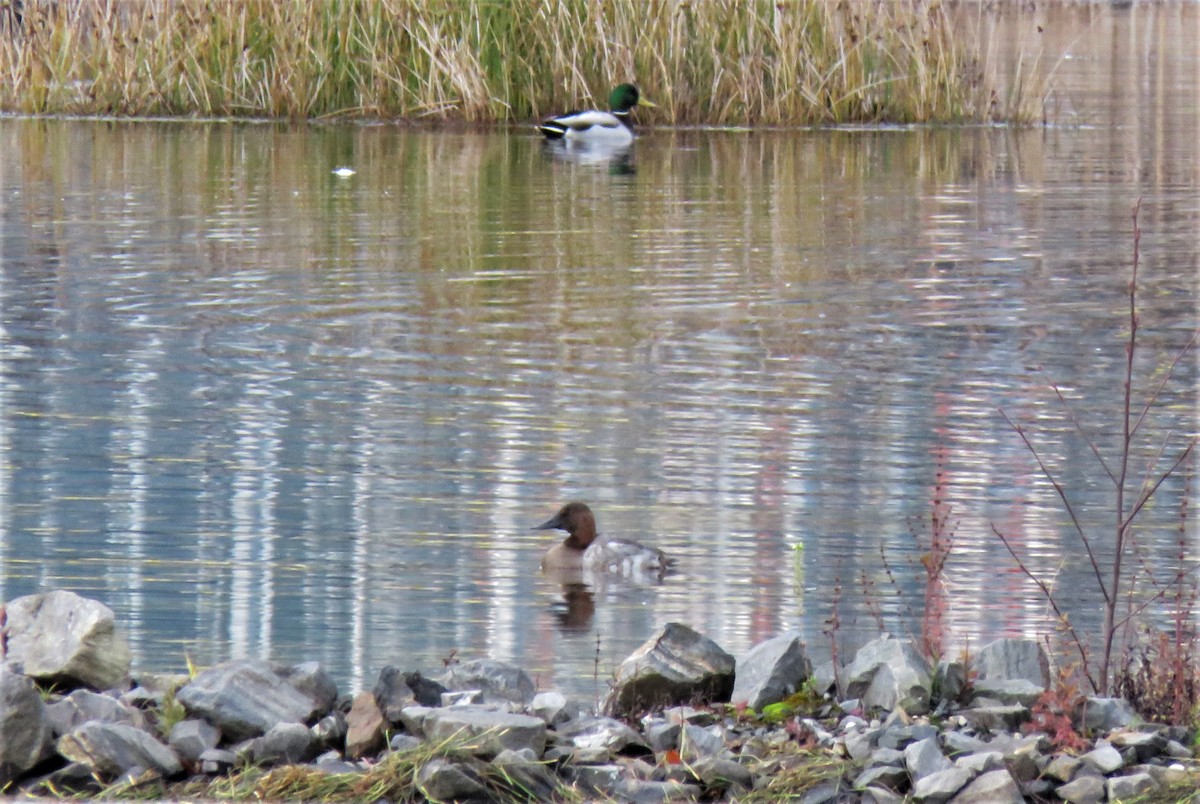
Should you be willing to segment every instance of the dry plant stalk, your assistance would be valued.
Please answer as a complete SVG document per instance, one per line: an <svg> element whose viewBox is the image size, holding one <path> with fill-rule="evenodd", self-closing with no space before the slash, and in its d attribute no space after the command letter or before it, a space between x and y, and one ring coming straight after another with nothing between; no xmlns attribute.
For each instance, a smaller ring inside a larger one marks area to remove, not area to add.
<svg viewBox="0 0 1200 804"><path fill-rule="evenodd" d="M613 84L634 79L664 108L671 122L735 125L1012 120L1037 121L1045 93L1037 79L1023 84L1019 96L1000 104L987 59L965 19L953 20L939 1L770 0L681 2L621 0L599 3L580 0L437 3L411 0L27 0L0 16L0 109L19 112L118 115L452 117L469 121L505 121L535 117L607 94Z"/></svg>
<svg viewBox="0 0 1200 804"><path fill-rule="evenodd" d="M1131 274L1127 290L1129 305L1129 331L1126 343L1120 445L1114 462L1105 459L1096 443L1071 412L1059 387L1051 387L1114 489L1114 522L1110 537L1113 557L1107 567L1100 555L1101 537L1086 531L1065 490L1041 456L1025 429L1011 420L1003 410L999 412L1031 453L1044 477L1051 483L1080 539L1103 600L1102 640L1098 666L1094 666L1087 644L1067 618L1052 587L1034 573L1002 531L992 524L992 529L1021 570L1038 588L1069 636L1081 658L1081 669L1095 691L1104 696L1108 693L1118 633L1126 629L1136 615L1185 581L1200 565L1181 566L1175 576L1141 604L1135 606L1131 597L1137 574L1128 570L1125 561L1136 548L1132 528L1139 513L1145 508L1165 481L1185 467L1192 455L1198 438L1189 436L1179 454L1162 469L1158 468L1171 436L1165 440L1150 463L1138 488L1132 487L1131 476L1136 437L1183 357L1192 351L1200 337L1200 327L1193 332L1138 410L1133 405L1134 368L1140 321L1137 306L1137 288L1140 259L1140 198L1133 210L1133 250Z"/></svg>

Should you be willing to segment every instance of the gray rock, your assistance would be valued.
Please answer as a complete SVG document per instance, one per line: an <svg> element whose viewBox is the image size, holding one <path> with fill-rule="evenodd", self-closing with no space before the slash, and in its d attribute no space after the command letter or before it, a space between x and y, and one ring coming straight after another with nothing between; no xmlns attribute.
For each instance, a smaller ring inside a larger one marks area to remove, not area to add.
<svg viewBox="0 0 1200 804"><path fill-rule="evenodd" d="M1059 786L1055 791L1056 796L1062 800L1076 804L1093 804L1104 801L1106 793L1105 781L1103 777L1088 775L1083 775L1066 784Z"/></svg>
<svg viewBox="0 0 1200 804"><path fill-rule="evenodd" d="M1170 758L1180 760L1186 760L1194 758L1193 751L1181 743L1173 739L1169 739L1163 749L1163 753Z"/></svg>
<svg viewBox="0 0 1200 804"><path fill-rule="evenodd" d="M587 794L596 795L611 795L623 777L623 770L621 766L614 764L604 764L600 765L569 765L564 768L564 774L569 781Z"/></svg>
<svg viewBox="0 0 1200 804"><path fill-rule="evenodd" d="M952 766L949 768L938 771L915 781L912 792L912 797L915 801L939 804L950 800L973 780L974 776L972 772L962 768Z"/></svg>
<svg viewBox="0 0 1200 804"><path fill-rule="evenodd" d="M430 713L434 711L434 708L417 705L412 705L401 710L400 717L400 722L407 731L415 735L424 736L424 724L425 720Z"/></svg>
<svg viewBox="0 0 1200 804"><path fill-rule="evenodd" d="M338 698L338 690L332 678L319 662L311 661L283 668L277 672L293 688L313 701L317 710L323 714L332 710Z"/></svg>
<svg viewBox="0 0 1200 804"><path fill-rule="evenodd" d="M524 715L501 712L481 707L470 706L430 710L423 723L424 732L429 741L440 742L455 739L461 739L469 743L473 752L486 757L494 756L505 749L519 750L529 748L540 758L544 749L547 737L547 726L540 718Z"/></svg>
<svg viewBox="0 0 1200 804"><path fill-rule="evenodd" d="M530 710L540 717L549 725L558 725L580 715L580 708L572 703L566 696L557 691L549 691L536 694L531 701Z"/></svg>
<svg viewBox="0 0 1200 804"><path fill-rule="evenodd" d="M696 776L707 790L717 792L730 790L744 792L753 788L754 775L750 769L736 760L713 756L705 756L695 761L691 767Z"/></svg>
<svg viewBox="0 0 1200 804"><path fill-rule="evenodd" d="M326 747L339 747L344 746L347 733L347 727L346 716L340 711L334 711L319 720L312 728L313 735Z"/></svg>
<svg viewBox="0 0 1200 804"><path fill-rule="evenodd" d="M847 696L861 698L865 708L879 708L891 711L899 707L912 714L922 714L929 711L932 674L928 663L913 645L886 636L870 642L858 651L854 659L843 673Z"/></svg>
<svg viewBox="0 0 1200 804"><path fill-rule="evenodd" d="M184 762L194 765L199 764L201 755L206 751L216 747L220 740L220 733L218 729L205 721L196 719L186 719L173 726L168 737L168 744Z"/></svg>
<svg viewBox="0 0 1200 804"><path fill-rule="evenodd" d="M735 659L712 641L680 623L668 623L663 629L622 662L617 672L615 684L602 706L605 714L618 716L658 706L689 702L728 701L734 682Z"/></svg>
<svg viewBox="0 0 1200 804"><path fill-rule="evenodd" d="M801 804L837 804L843 800L848 791L848 786L840 780L831 780L819 783L806 791L800 800Z"/></svg>
<svg viewBox="0 0 1200 804"><path fill-rule="evenodd" d="M775 637L758 644L737 659L734 684L730 700L735 706L744 705L754 710L759 710L768 705L779 702L798 691L803 683L812 674L812 666L805 653L804 644L799 634L793 633Z"/></svg>
<svg viewBox="0 0 1200 804"><path fill-rule="evenodd" d="M975 658L974 665L977 681L1003 681L1026 680L1044 690L1049 687L1051 680L1048 659L1044 650L1038 642L1026 639L1004 638L994 641L983 647Z"/></svg>
<svg viewBox="0 0 1200 804"><path fill-rule="evenodd" d="M820 695L833 694L837 695L841 689L840 685L844 679L844 668L837 666L831 661L826 661L815 666L812 673L810 683L814 692ZM842 696L837 697L851 698L854 696Z"/></svg>
<svg viewBox="0 0 1200 804"><path fill-rule="evenodd" d="M327 774L342 773L365 773L366 769L358 764L344 760L336 750L332 750L320 755L311 763L314 768Z"/></svg>
<svg viewBox="0 0 1200 804"><path fill-rule="evenodd" d="M943 732L940 739L946 751L952 755L971 754L989 750L987 744L978 738L958 731L951 730Z"/></svg>
<svg viewBox="0 0 1200 804"><path fill-rule="evenodd" d="M387 721L377 702L378 692L361 692L355 698L346 719L345 755L353 760L377 753L384 746Z"/></svg>
<svg viewBox="0 0 1200 804"><path fill-rule="evenodd" d="M200 755L200 769L201 773L212 775L222 775L231 771L237 765L237 755L232 751L215 748L207 750Z"/></svg>
<svg viewBox="0 0 1200 804"><path fill-rule="evenodd" d="M691 763L703 757L711 757L719 755L725 751L726 743L725 735L719 726L703 727L689 723L682 726L679 741L679 750L682 760L686 763Z"/></svg>
<svg viewBox="0 0 1200 804"><path fill-rule="evenodd" d="M67 759L86 765L102 778L115 778L135 768L150 769L168 778L182 774L183 768L174 751L145 732L126 724L110 724L91 720L57 741L58 752Z"/></svg>
<svg viewBox="0 0 1200 804"><path fill-rule="evenodd" d="M961 702L968 687L968 667L963 662L942 660L935 669L932 685L933 698L937 700L955 704Z"/></svg>
<svg viewBox="0 0 1200 804"><path fill-rule="evenodd" d="M845 734L843 739L846 752L853 761L862 761L872 754L877 743L878 733L875 729L870 731L852 732Z"/></svg>
<svg viewBox="0 0 1200 804"><path fill-rule="evenodd" d="M559 739L568 743L577 762L607 763L618 755L648 755L653 751L638 732L619 720L603 717L581 717L560 726L556 732Z"/></svg>
<svg viewBox="0 0 1200 804"><path fill-rule="evenodd" d="M521 800L545 801L555 800L559 798L556 794L559 786L557 780L544 763L540 762L530 751L515 751L505 748L492 761L492 765L503 772L504 777L508 780Z"/></svg>
<svg viewBox="0 0 1200 804"><path fill-rule="evenodd" d="M298 764L312 760L320 751L319 741L309 728L299 723L283 722L271 727L263 736L252 741L251 756L256 764L263 765Z"/></svg>
<svg viewBox="0 0 1200 804"><path fill-rule="evenodd" d="M399 669L388 664L382 669L372 692L378 708L386 718L388 722L394 724L400 722L400 714L405 707L417 703L413 692L404 681L403 675ZM437 706L441 705L439 692L438 698L432 705Z"/></svg>
<svg viewBox="0 0 1200 804"><path fill-rule="evenodd" d="M986 751L981 753L971 754L959 757L954 760L955 766L963 768L977 774L986 774L1005 767L1004 756L998 751Z"/></svg>
<svg viewBox="0 0 1200 804"><path fill-rule="evenodd" d="M106 689L114 686L127 677L130 669L130 651L123 637L116 632L113 612L103 604L64 590L21 597L7 603L8 659L22 666L24 674L36 679L55 681L67 680L99 689Z"/></svg>
<svg viewBox="0 0 1200 804"><path fill-rule="evenodd" d="M1025 799L1016 782L1006 769L1001 768L981 774L963 788L952 799L953 804L1024 804Z"/></svg>
<svg viewBox="0 0 1200 804"><path fill-rule="evenodd" d="M531 701L535 693L535 688L532 678L523 670L512 665L489 659L478 659L451 665L446 671L441 682L451 690L483 690L486 701L496 698L523 705Z"/></svg>
<svg viewBox="0 0 1200 804"><path fill-rule="evenodd" d="M1066 754L1061 754L1053 757L1050 761L1042 770L1042 774L1061 783L1067 783L1073 779L1081 763L1079 758Z"/></svg>
<svg viewBox="0 0 1200 804"><path fill-rule="evenodd" d="M902 768L906 767L904 752L899 750L887 748L879 748L870 755L869 765L888 765Z"/></svg>
<svg viewBox="0 0 1200 804"><path fill-rule="evenodd" d="M689 801L697 800L702 792L699 786L675 781L661 781L630 779L622 779L611 789L615 799L633 804L656 804L660 802Z"/></svg>
<svg viewBox="0 0 1200 804"><path fill-rule="evenodd" d="M35 766L47 756L53 739L52 731L39 690L29 677L11 670L0 662L0 790Z"/></svg>
<svg viewBox="0 0 1200 804"><path fill-rule="evenodd" d="M218 726L227 739L236 741L260 735L279 723L310 723L328 712L324 698L317 699L296 689L281 676L271 664L257 660L234 660L202 671L177 693L176 699L190 714L201 717Z"/></svg>
<svg viewBox="0 0 1200 804"><path fill-rule="evenodd" d="M988 679L975 682L972 695L976 699L986 698L1005 705L1019 705L1027 707L1032 707L1043 693L1045 689L1026 679Z"/></svg>
<svg viewBox="0 0 1200 804"><path fill-rule="evenodd" d="M113 697L83 689L74 691L62 700L46 705L46 714L56 737L68 733L84 723L93 720L111 723L122 723L145 729L146 723L145 716L140 711L129 708Z"/></svg>
<svg viewBox="0 0 1200 804"><path fill-rule="evenodd" d="M1093 750L1084 754L1080 758L1104 775L1112 773L1121 768L1124 762L1119 752L1110 744L1104 741L1100 741Z"/></svg>
<svg viewBox="0 0 1200 804"><path fill-rule="evenodd" d="M1160 734L1151 732L1119 731L1108 735L1108 741L1121 752L1126 759L1125 764L1136 764L1141 763L1160 755L1164 752L1167 744L1167 738Z"/></svg>
<svg viewBox="0 0 1200 804"><path fill-rule="evenodd" d="M904 796L890 790L877 787L870 787L862 791L862 795L861 804L904 804L905 800Z"/></svg>
<svg viewBox="0 0 1200 804"><path fill-rule="evenodd" d="M914 783L932 774L955 767L954 763L943 755L936 738L931 737L908 745L903 751L905 762L905 766Z"/></svg>
<svg viewBox="0 0 1200 804"><path fill-rule="evenodd" d="M908 775L904 768L888 765L878 765L864 770L855 778L851 785L852 789L861 791L869 788L881 786L891 790L899 790L910 782Z"/></svg>
<svg viewBox="0 0 1200 804"><path fill-rule="evenodd" d="M975 707L970 709L961 710L960 714L972 728L982 731L1011 731L1019 729L1021 725L1031 719L1031 713L1029 709L1023 706L1012 704Z"/></svg>
<svg viewBox="0 0 1200 804"><path fill-rule="evenodd" d="M1139 721L1138 717L1128 702L1119 698L1090 697L1087 701L1085 709L1084 722L1085 727L1088 731L1104 733L1119 728L1127 727Z"/></svg>
<svg viewBox="0 0 1200 804"><path fill-rule="evenodd" d="M420 738L413 735L401 733L393 735L388 744L389 750L395 753L401 753L418 749L424 745L424 741Z"/></svg>
<svg viewBox="0 0 1200 804"><path fill-rule="evenodd" d="M1155 792L1158 788L1158 784L1149 773L1136 773L1123 776L1114 776L1107 779L1105 785L1109 801L1120 801L1132 799Z"/></svg>
<svg viewBox="0 0 1200 804"><path fill-rule="evenodd" d="M477 773L473 769L438 758L429 761L422 765L417 774L417 784L422 793L428 798L434 801L461 801L486 798L487 789Z"/></svg>
<svg viewBox="0 0 1200 804"><path fill-rule="evenodd" d="M1037 745L1037 743L1021 745L1006 755L1007 764L1010 772L1019 783L1026 783L1036 779L1040 775L1042 764L1042 757Z"/></svg>

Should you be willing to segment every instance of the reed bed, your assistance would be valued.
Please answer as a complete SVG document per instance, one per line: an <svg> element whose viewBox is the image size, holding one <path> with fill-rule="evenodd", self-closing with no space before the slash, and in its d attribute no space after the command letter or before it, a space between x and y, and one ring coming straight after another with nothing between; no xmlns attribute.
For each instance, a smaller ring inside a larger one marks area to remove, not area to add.
<svg viewBox="0 0 1200 804"><path fill-rule="evenodd" d="M413 0L0 0L0 109L27 113L137 116L446 118L478 122L524 120L605 96L614 83L634 79L664 110L656 119L682 124L742 125L895 122L1025 121L1041 116L1038 82L1026 82L1013 98L998 93L975 36L934 0Z"/></svg>

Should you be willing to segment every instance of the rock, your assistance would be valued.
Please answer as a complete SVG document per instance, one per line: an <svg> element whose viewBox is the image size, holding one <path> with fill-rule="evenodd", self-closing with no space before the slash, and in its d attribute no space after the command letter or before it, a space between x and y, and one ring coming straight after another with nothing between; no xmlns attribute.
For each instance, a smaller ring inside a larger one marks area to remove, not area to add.
<svg viewBox="0 0 1200 804"><path fill-rule="evenodd" d="M890 790L876 787L870 787L862 791L862 795L861 804L904 804L905 797Z"/></svg>
<svg viewBox="0 0 1200 804"><path fill-rule="evenodd" d="M1114 776L1106 779L1105 786L1109 801L1123 801L1137 798L1154 792L1158 789L1158 785L1149 773L1136 773L1123 776Z"/></svg>
<svg viewBox="0 0 1200 804"><path fill-rule="evenodd" d="M726 742L724 733L717 726L703 727L688 723L682 726L679 741L679 752L683 761L687 763L694 762L703 757L711 757L720 754L726 750Z"/></svg>
<svg viewBox="0 0 1200 804"><path fill-rule="evenodd" d="M907 773L903 768L889 765L878 765L864 770L853 781L851 787L855 790L863 790L880 786L892 790L900 790L910 781Z"/></svg>
<svg viewBox="0 0 1200 804"><path fill-rule="evenodd" d="M340 747L345 746L347 731L346 715L336 710L318 721L312 728L313 735L326 747Z"/></svg>
<svg viewBox="0 0 1200 804"><path fill-rule="evenodd" d="M424 725L426 718L435 710L433 708L416 705L411 705L401 710L400 715L400 722L407 731L415 735L424 736Z"/></svg>
<svg viewBox="0 0 1200 804"><path fill-rule="evenodd" d="M948 801L973 780L975 774L962 768L952 766L943 770L937 771L914 782L912 793L912 797L914 801L938 804Z"/></svg>
<svg viewBox="0 0 1200 804"><path fill-rule="evenodd" d="M405 707L417 702L412 690L405 682L403 675L395 666L387 665L381 671L372 693L378 709L390 724L400 723L400 713ZM441 706L441 692L430 705Z"/></svg>
<svg viewBox="0 0 1200 804"><path fill-rule="evenodd" d="M397 734L392 736L388 744L389 749L394 753L401 753L418 749L424 745L424 741L420 738L409 734Z"/></svg>
<svg viewBox="0 0 1200 804"><path fill-rule="evenodd" d="M730 790L737 792L745 792L752 789L755 775L743 764L734 760L713 756L705 756L692 763L692 770L701 783L708 791L723 792Z"/></svg>
<svg viewBox="0 0 1200 804"><path fill-rule="evenodd" d="M963 788L952 799L953 804L1024 804L1025 799L1016 782L1008 771L1002 768L984 773L978 776Z"/></svg>
<svg viewBox="0 0 1200 804"><path fill-rule="evenodd" d="M557 780L544 763L538 761L532 752L523 752L504 749L492 761L492 765L501 771L505 779L510 780L510 786L515 787L521 800L542 801L557 800L561 797L555 795L558 789Z"/></svg>
<svg viewBox="0 0 1200 804"><path fill-rule="evenodd" d="M345 755L352 759L359 759L376 753L384 746L387 721L377 702L378 686L375 693L361 692L355 698L346 719Z"/></svg>
<svg viewBox="0 0 1200 804"><path fill-rule="evenodd" d="M479 776L473 769L436 757L422 765L417 774L417 784L422 793L431 801L464 801L487 798L487 789Z"/></svg>
<svg viewBox="0 0 1200 804"><path fill-rule="evenodd" d="M799 635L793 633L775 637L758 644L736 660L734 685L730 700L735 706L744 705L754 710L760 710L764 706L782 701L799 690L802 684L812 673L811 663L805 653L804 643Z"/></svg>
<svg viewBox="0 0 1200 804"><path fill-rule="evenodd" d="M1085 709L1084 720L1085 730L1103 733L1119 728L1127 727L1138 721L1138 717L1128 702L1123 699L1115 698L1089 697Z"/></svg>
<svg viewBox="0 0 1200 804"><path fill-rule="evenodd" d="M451 665L442 678L442 683L451 690L482 690L487 701L495 698L523 705L528 704L535 694L535 688L532 678L523 670L512 665L489 659L479 659Z"/></svg>
<svg viewBox="0 0 1200 804"><path fill-rule="evenodd" d="M229 740L236 741L261 735L278 723L308 723L326 714L325 697L315 698L298 690L285 680L270 663L257 660L234 660L202 671L177 693L176 699L192 715L201 717L216 725Z"/></svg>
<svg viewBox="0 0 1200 804"><path fill-rule="evenodd" d="M586 794L593 795L605 795L611 798L616 787L623 778L623 772L621 766L614 764L604 764L602 765L569 765L564 768L564 774L570 783L576 786Z"/></svg>
<svg viewBox="0 0 1200 804"><path fill-rule="evenodd" d="M989 732L1019 729L1021 725L1031 719L1031 712L1027 707L1015 705L1006 705L982 706L963 710L959 713L971 727L981 731Z"/></svg>
<svg viewBox="0 0 1200 804"><path fill-rule="evenodd" d="M1002 638L994 641L983 647L976 656L973 666L977 674L977 680L1005 681L1026 680L1036 685L1042 690L1049 688L1051 680L1048 658L1042 646L1034 640L1014 638Z"/></svg>
<svg viewBox="0 0 1200 804"><path fill-rule="evenodd" d="M1050 762L1042 770L1042 774L1061 783L1066 783L1072 780L1081 763L1079 758L1066 754L1061 754L1052 758Z"/></svg>
<svg viewBox="0 0 1200 804"><path fill-rule="evenodd" d="M282 722L272 727L262 736L253 740L251 744L250 755L256 764L267 766L304 763L314 758L320 750L319 741L309 728L300 723Z"/></svg>
<svg viewBox="0 0 1200 804"><path fill-rule="evenodd" d="M954 761L955 766L968 770L976 774L985 774L1005 767L1004 757L1000 752L992 751L985 752L958 757Z"/></svg>
<svg viewBox="0 0 1200 804"><path fill-rule="evenodd" d="M423 723L426 738L434 742L441 742L453 739L461 739L472 744L470 750L485 757L494 756L505 749L520 750L529 747L538 758L542 755L547 737L547 726L540 718L524 715L507 713L476 706L466 706L430 710Z"/></svg>
<svg viewBox="0 0 1200 804"><path fill-rule="evenodd" d="M1151 732L1120 731L1109 734L1108 739L1111 744L1120 751L1127 765L1145 762L1163 753L1167 744L1167 739L1163 735Z"/></svg>
<svg viewBox="0 0 1200 804"><path fill-rule="evenodd" d="M237 756L233 751L215 748L204 751L200 756L200 772L211 775L226 774L233 770L237 763Z"/></svg>
<svg viewBox="0 0 1200 804"><path fill-rule="evenodd" d="M865 708L880 708L890 711L899 707L912 714L922 714L929 711L932 676L930 666L913 645L886 636L870 642L860 649L843 674L848 696L861 698Z"/></svg>
<svg viewBox="0 0 1200 804"><path fill-rule="evenodd" d="M643 731L652 750L656 753L661 753L678 747L680 734L682 730L681 724L667 722L657 719L650 719L644 726Z"/></svg>
<svg viewBox="0 0 1200 804"><path fill-rule="evenodd" d="M1124 762L1119 752L1110 744L1104 741L1100 741L1093 750L1082 755L1081 760L1087 763L1104 775L1112 773L1121 768Z"/></svg>
<svg viewBox="0 0 1200 804"><path fill-rule="evenodd" d="M829 780L817 784L807 790L800 800L800 804L836 804L844 800L845 796L849 792L846 784L840 780Z"/></svg>
<svg viewBox="0 0 1200 804"><path fill-rule="evenodd" d="M1172 759L1183 760L1189 760L1195 757L1193 751L1181 743L1173 739L1168 739L1164 749L1164 754Z"/></svg>
<svg viewBox="0 0 1200 804"><path fill-rule="evenodd" d="M217 746L220 740L220 733L218 729L205 721L197 719L186 719L173 726L168 737L168 745L173 749L183 762L193 765L199 764L201 756L204 752Z"/></svg>
<svg viewBox="0 0 1200 804"><path fill-rule="evenodd" d="M318 712L323 714L332 710L338 698L338 692L335 682L319 663L314 661L283 668L276 672L293 688L313 701Z"/></svg>
<svg viewBox="0 0 1200 804"><path fill-rule="evenodd" d="M116 632L113 611L103 604L63 590L21 597L7 603L8 659L18 664L25 674L35 679L53 682L72 682L100 689L111 688L127 677L130 669L130 651L123 637Z"/></svg>
<svg viewBox="0 0 1200 804"><path fill-rule="evenodd" d="M1025 679L988 679L974 682L973 697L977 699L989 699L1005 705L1020 705L1026 707L1032 707L1043 693L1045 689Z"/></svg>
<svg viewBox="0 0 1200 804"><path fill-rule="evenodd" d="M111 696L101 694L84 689L78 689L59 701L46 705L46 714L55 735L60 736L69 732L86 722L96 720L111 723L123 723L144 729L146 725L145 718L142 712L127 707Z"/></svg>
<svg viewBox="0 0 1200 804"><path fill-rule="evenodd" d="M957 661L950 661L942 660L936 667L932 683L932 695L934 699L951 704L957 704L961 702L968 687L969 669L965 663Z"/></svg>
<svg viewBox="0 0 1200 804"><path fill-rule="evenodd" d="M908 745L903 752L906 768L914 783L929 775L955 767L954 763L943 755L935 736Z"/></svg>
<svg viewBox="0 0 1200 804"><path fill-rule="evenodd" d="M606 715L619 716L658 706L692 702L727 702L734 685L735 659L712 641L679 623L668 623L661 631L636 650L618 668L615 684L604 702L603 710Z"/></svg>
<svg viewBox="0 0 1200 804"><path fill-rule="evenodd" d="M53 738L52 731L39 690L30 677L13 671L0 662L0 790L4 790L8 784L39 764L49 753Z"/></svg>
<svg viewBox="0 0 1200 804"><path fill-rule="evenodd" d="M644 756L652 754L649 744L634 730L619 720L603 717L582 717L559 726L556 733L559 739L568 742L577 762L607 763L619 755Z"/></svg>
<svg viewBox="0 0 1200 804"><path fill-rule="evenodd" d="M555 691L548 691L536 694L530 703L530 709L549 725L554 726L565 722L580 715L580 707L572 702L562 693Z"/></svg>
<svg viewBox="0 0 1200 804"><path fill-rule="evenodd" d="M128 725L89 721L57 741L58 752L67 759L87 765L98 776L109 779L115 778L136 768L149 769L169 778L182 774L183 768L175 752L145 732Z"/></svg>
<svg viewBox="0 0 1200 804"><path fill-rule="evenodd" d="M1105 782L1103 777L1088 775L1082 775L1069 783L1059 786L1055 791L1055 795L1062 800L1076 804L1093 804L1104 801L1106 793Z"/></svg>
<svg viewBox="0 0 1200 804"><path fill-rule="evenodd" d="M699 786L675 781L663 781L624 779L618 782L612 791L615 795L615 800L627 802L631 804L657 804L657 802L696 801L702 792Z"/></svg>

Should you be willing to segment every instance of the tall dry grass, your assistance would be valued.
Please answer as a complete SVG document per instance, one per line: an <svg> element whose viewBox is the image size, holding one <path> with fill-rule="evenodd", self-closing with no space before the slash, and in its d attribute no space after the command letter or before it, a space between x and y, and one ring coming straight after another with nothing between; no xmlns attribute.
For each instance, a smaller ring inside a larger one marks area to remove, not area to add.
<svg viewBox="0 0 1200 804"><path fill-rule="evenodd" d="M1019 97L999 99L975 38L947 14L938 0L484 0L25 0L4 0L10 7L0 28L0 109L32 113L308 117L338 116L445 117L474 121L526 120L606 93L615 82L635 79L664 109L671 122L726 125L1011 120L1037 119L1042 101L1035 81Z"/></svg>

